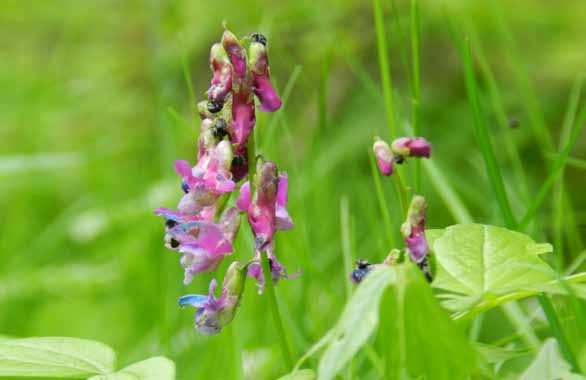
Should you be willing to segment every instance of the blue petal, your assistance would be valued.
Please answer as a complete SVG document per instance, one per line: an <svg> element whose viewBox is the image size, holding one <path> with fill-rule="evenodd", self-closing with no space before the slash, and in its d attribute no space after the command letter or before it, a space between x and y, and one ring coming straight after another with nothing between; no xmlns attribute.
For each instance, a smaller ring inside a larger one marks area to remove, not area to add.
<svg viewBox="0 0 586 380"><path fill-rule="evenodd" d="M204 295L185 295L180 298L178 302L181 307L188 305L193 306L197 308L202 308L208 300L208 296Z"/></svg>

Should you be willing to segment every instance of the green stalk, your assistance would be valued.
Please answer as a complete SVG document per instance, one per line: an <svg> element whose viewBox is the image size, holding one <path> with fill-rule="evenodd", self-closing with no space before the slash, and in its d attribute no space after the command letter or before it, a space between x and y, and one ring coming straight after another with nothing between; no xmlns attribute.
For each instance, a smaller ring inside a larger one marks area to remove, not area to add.
<svg viewBox="0 0 586 380"><path fill-rule="evenodd" d="M420 61L419 57L420 45L420 27L419 4L419 0L411 0L411 39L412 69L412 116L413 132L414 136L419 136L421 132L420 119ZM421 192L421 163L418 159L415 166L415 187L417 191Z"/></svg>
<svg viewBox="0 0 586 380"><path fill-rule="evenodd" d="M265 279L265 290L268 296L269 306L272 315L281 349L282 355L286 366L286 370L290 371L294 365L282 320L277 299L271 273L270 264L267 255L263 252L261 259L262 263L264 279Z"/></svg>
<svg viewBox="0 0 586 380"><path fill-rule="evenodd" d="M572 351L568 341L563 331L554 307L550 299L543 293L537 296L537 298L545 314L553 334L555 337L560 347L561 352L571 366L573 371L580 372L580 369L577 361Z"/></svg>
<svg viewBox="0 0 586 380"><path fill-rule="evenodd" d="M375 25L377 40L377 46L380 74L382 83L387 122L391 138L395 138L397 134L394 112L392 89L392 79L387 54L387 46L382 7L381 0L374 0L374 9Z"/></svg>
<svg viewBox="0 0 586 380"><path fill-rule="evenodd" d="M377 169L375 161L373 155L369 152L368 156L370 161L372 176L375 184L375 188L380 210L382 216L386 234L388 241L389 245L391 248L396 246L394 239L392 225L390 216L383 190L381 182L380 175Z"/></svg>
<svg viewBox="0 0 586 380"><path fill-rule="evenodd" d="M496 156L493 149L487 124L485 115L481 106L479 93L474 66L468 41L465 41L462 46L462 56L465 68L466 85L470 106L472 109L474 121L474 134L481 150L489 180L498 202L501 213L508 228L515 229L517 224L513 215L509 201L506 192L501 172L496 160Z"/></svg>
<svg viewBox="0 0 586 380"><path fill-rule="evenodd" d="M547 194L561 173L567 158L578 138L586 119L586 108L583 108L577 121L574 125L571 132L567 143L564 148L559 154L551 169L549 174L544 183L543 183L533 201L519 225L519 230L522 231L529 225L535 216L536 212L543 202Z"/></svg>

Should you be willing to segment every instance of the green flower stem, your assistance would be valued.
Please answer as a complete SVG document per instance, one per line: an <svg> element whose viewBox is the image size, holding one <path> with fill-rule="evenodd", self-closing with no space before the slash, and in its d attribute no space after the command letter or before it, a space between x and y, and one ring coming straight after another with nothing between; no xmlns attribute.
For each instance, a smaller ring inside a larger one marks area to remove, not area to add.
<svg viewBox="0 0 586 380"><path fill-rule="evenodd" d="M560 347L562 353L575 372L580 372L580 368L567 339L563 331L556 312L550 299L542 292L537 298L545 314L553 334L555 337Z"/></svg>
<svg viewBox="0 0 586 380"><path fill-rule="evenodd" d="M291 370L294 364L292 358L284 328L280 311L276 296L274 285L272 279L271 269L267 255L263 252L261 260L262 261L263 273L265 281L264 287L268 297L269 305L279 340L283 357L287 371Z"/></svg>

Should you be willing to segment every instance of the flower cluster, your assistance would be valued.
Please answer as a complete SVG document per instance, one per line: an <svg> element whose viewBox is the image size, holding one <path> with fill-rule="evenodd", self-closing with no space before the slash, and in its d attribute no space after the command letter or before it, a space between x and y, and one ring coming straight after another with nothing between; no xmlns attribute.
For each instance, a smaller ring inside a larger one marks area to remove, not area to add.
<svg viewBox="0 0 586 380"><path fill-rule="evenodd" d="M431 154L431 144L422 137L403 137L395 139L390 146L383 140L376 136L373 147L373 151L375 155L378 167L382 175L389 176L393 173L393 164L401 164L409 157L422 157L429 158Z"/></svg>
<svg viewBox="0 0 586 380"><path fill-rule="evenodd" d="M181 187L184 193L175 210L160 207L154 211L165 219L165 246L181 254L180 262L185 271L184 284L189 284L197 273L214 272L226 256L233 253L233 243L239 229L241 212L246 214L255 238L255 255L247 264L233 262L226 273L220 297L216 299L214 292L217 283L215 279L210 284L208 296L190 295L182 297L179 302L180 306L189 305L197 308L195 326L201 333L214 334L233 319L247 276L255 278L261 290L264 284L261 264L261 253L266 250L274 284L280 278L290 277L275 257L274 232L293 228L293 222L286 209L288 180L286 172L279 172L275 163L258 158L252 195L249 180L238 188L237 184L249 174L249 166L255 162L248 162L248 141L255 125L255 96L261 111L273 112L280 108L281 101L270 81L266 39L262 34L254 33L240 40L226 28L220 42L213 45L210 52L210 66L213 73L206 99L196 104L201 121L198 142L198 159L194 167L186 160L176 160L174 167L181 180ZM228 207L231 195L239 191L236 206Z"/></svg>

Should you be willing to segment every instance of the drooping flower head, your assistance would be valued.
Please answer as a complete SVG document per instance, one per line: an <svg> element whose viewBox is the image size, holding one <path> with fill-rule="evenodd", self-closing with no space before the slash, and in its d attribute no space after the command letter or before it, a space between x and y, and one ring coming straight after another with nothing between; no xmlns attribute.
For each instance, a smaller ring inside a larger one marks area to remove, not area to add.
<svg viewBox="0 0 586 380"><path fill-rule="evenodd" d="M421 137L403 137L395 139L392 143L391 148L394 153L399 156L406 157L422 157L429 158L431 153L431 145L428 141Z"/></svg>
<svg viewBox="0 0 586 380"><path fill-rule="evenodd" d="M210 284L208 296L194 294L181 297L179 300L179 306L192 306L197 309L195 320L195 328L202 333L208 335L214 335L219 333L221 329L233 320L241 299L247 275L247 267L239 262L235 261L229 267L225 276L220 297L215 298L215 289L217 286L217 282L214 278Z"/></svg>
<svg viewBox="0 0 586 380"><path fill-rule="evenodd" d="M266 41L264 36L254 33L251 37L252 41L249 46L249 66L252 74L253 82L253 91L260 101L259 109L262 111L273 112L279 109L282 103L280 98L271 83L270 79Z"/></svg>
<svg viewBox="0 0 586 380"><path fill-rule="evenodd" d="M373 145L373 150L376 160L378 168L382 175L386 176L390 176L393 172L393 163L394 157L392 152L388 144L383 140L378 137L375 137L375 141Z"/></svg>

